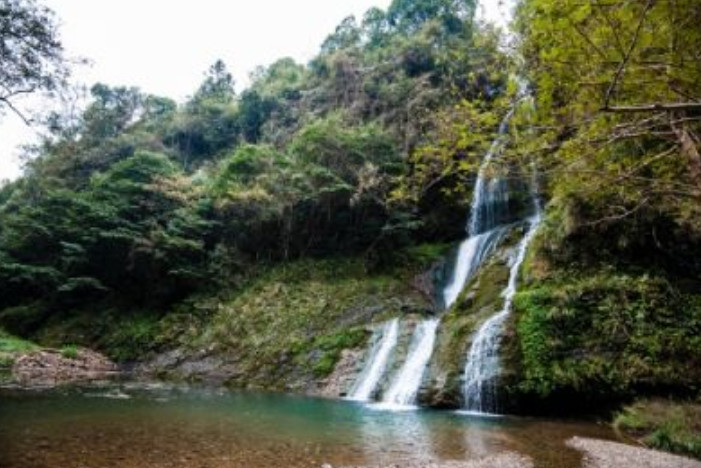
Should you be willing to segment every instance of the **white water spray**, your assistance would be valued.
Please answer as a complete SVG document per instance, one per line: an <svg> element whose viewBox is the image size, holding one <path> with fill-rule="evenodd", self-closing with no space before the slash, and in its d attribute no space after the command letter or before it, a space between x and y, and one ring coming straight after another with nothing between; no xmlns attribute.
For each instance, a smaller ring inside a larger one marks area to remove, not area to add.
<svg viewBox="0 0 701 468"><path fill-rule="evenodd" d="M538 208L536 214L528 220L529 226L528 230L516 248L516 255L512 258L507 286L502 293L504 303L501 310L485 322L480 328L474 337L468 356L464 372L464 392L465 406L468 411L483 413L494 412L496 408L496 398L495 379L500 369L498 352L501 332L503 325L511 310L516 291L518 274L525 257L527 249L536 231L541 219L541 214Z"/></svg>
<svg viewBox="0 0 701 468"><path fill-rule="evenodd" d="M398 318L385 323L381 330L381 335L372 350L366 366L355 388L348 399L356 401L369 401L376 389L385 371L392 353L396 346L398 338L399 322Z"/></svg>
<svg viewBox="0 0 701 468"><path fill-rule="evenodd" d="M435 318L420 322L414 332L409 354L397 377L382 400L382 407L400 409L410 407L414 404L423 378L424 373L433 351L439 319Z"/></svg>

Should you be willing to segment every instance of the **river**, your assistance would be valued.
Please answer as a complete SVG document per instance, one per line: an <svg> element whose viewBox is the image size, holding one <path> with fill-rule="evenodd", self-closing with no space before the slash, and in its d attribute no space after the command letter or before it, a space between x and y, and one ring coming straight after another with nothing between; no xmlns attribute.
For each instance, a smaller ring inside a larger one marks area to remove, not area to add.
<svg viewBox="0 0 701 468"><path fill-rule="evenodd" d="M263 393L247 393L184 386L121 384L116 386L39 391L20 391L4 390L0 392L0 466L5 468L190 467L206 468L237 467L255 468L316 467L327 462L335 466L354 465L399 464L403 462L459 460L478 458L503 451L515 451L531 457L539 468L576 467L580 465L581 454L565 446L564 441L574 435L611 439L615 437L609 428L594 423L508 417L471 416L454 412L425 410L387 412L362 403Z"/></svg>

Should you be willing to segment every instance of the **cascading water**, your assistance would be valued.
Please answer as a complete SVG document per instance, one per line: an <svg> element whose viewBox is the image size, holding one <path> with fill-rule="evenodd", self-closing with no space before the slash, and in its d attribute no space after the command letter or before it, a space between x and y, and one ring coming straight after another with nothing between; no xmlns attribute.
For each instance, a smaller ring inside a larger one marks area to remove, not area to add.
<svg viewBox="0 0 701 468"><path fill-rule="evenodd" d="M435 318L420 322L417 326L412 338L409 354L398 375L384 397L382 401L384 407L395 408L411 407L414 403L423 378L424 373L433 351L439 319Z"/></svg>
<svg viewBox="0 0 701 468"><path fill-rule="evenodd" d="M498 244L507 230L503 227L497 227L499 222L503 221L508 214L508 203L509 199L508 186L503 180L496 178L490 181L486 181L486 173L493 158L503 147L508 129L508 123L514 112L510 110L500 124L497 136L491 145L480 166L474 188L471 206L471 214L467 227L468 236L460 245L453 273L449 284L443 290L444 305L447 309L455 302L468 281L476 272L482 263Z"/></svg>
<svg viewBox="0 0 701 468"><path fill-rule="evenodd" d="M469 278L473 276L486 257L491 253L502 238L506 230L501 228L497 228L468 238L461 243L459 247L455 266L451 281L443 290L443 300L446 308L450 307L457 299Z"/></svg>
<svg viewBox="0 0 701 468"><path fill-rule="evenodd" d="M467 226L468 238L461 243L450 283L443 289L443 298L446 308L450 307L457 299L467 282L476 272L481 264L494 250L509 228L501 225L508 217L509 192L507 182L498 178L487 179L487 171L492 160L501 150L505 144L509 121L513 114L513 108L501 122L498 133L489 150L482 161L475 184L471 206L471 216ZM407 408L414 404L423 380L424 374L433 352L439 320L435 318L419 322L413 335L408 356L383 398L381 406L392 408ZM369 369L361 375L361 379L350 398L358 400L366 401L372 396L386 367L386 359L396 343L396 337L393 344L383 342L372 356ZM509 281L515 289L515 272L514 279ZM530 236L525 236L524 240L530 240ZM511 270L518 271L518 265ZM537 223L532 222L532 230ZM511 299L508 299L509 309Z"/></svg>
<svg viewBox="0 0 701 468"><path fill-rule="evenodd" d="M508 189L506 184L498 179L486 182L486 171L494 155L500 151L504 144L509 120L514 112L510 110L500 125L497 137L492 144L481 165L473 192L471 218L468 224L468 238L461 244L450 284L443 290L443 297L446 308L453 304L469 279L477 270L486 257L492 252L505 232L504 228L496 226L504 217L508 210ZM414 404L421 385L426 368L433 352L439 320L435 318L419 322L413 336L409 354L406 360L383 399L383 406L388 407L406 407Z"/></svg>
<svg viewBox="0 0 701 468"><path fill-rule="evenodd" d="M511 310L514 296L516 292L516 283L520 267L523 263L528 246L531 241L540 222L541 214L538 207L536 213L529 221L528 231L518 244L515 255L511 262L508 284L502 293L504 303L501 310L482 325L474 337L469 353L464 373L464 393L465 406L468 411L481 413L494 412L496 408L496 399L495 378L499 371L499 360L498 349L502 327Z"/></svg>
<svg viewBox="0 0 701 468"><path fill-rule="evenodd" d="M486 173L494 157L504 147L509 122L514 112L512 108L507 114L500 124L497 137L493 142L489 150L482 161L475 184L471 206L471 215L468 224L468 236L472 237L491 229L498 225L508 213L508 205L509 197L508 186L504 180L497 178L487 180Z"/></svg>
<svg viewBox="0 0 701 468"><path fill-rule="evenodd" d="M380 334L373 347L369 358L364 370L361 374L358 382L348 399L356 401L369 401L376 389L385 371L391 355L395 348L398 340L399 320L394 319L384 324L380 330Z"/></svg>

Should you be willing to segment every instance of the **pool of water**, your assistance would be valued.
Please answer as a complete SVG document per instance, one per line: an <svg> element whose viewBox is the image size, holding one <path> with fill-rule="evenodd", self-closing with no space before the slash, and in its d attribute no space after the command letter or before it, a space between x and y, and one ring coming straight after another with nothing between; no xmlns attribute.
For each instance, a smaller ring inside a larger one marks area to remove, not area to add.
<svg viewBox="0 0 701 468"><path fill-rule="evenodd" d="M389 411L357 403L272 394L237 393L221 390L162 385L122 384L117 386L45 391L0 391L0 468L192 467L203 468L236 467L256 468L319 467L323 462L335 465L354 465L398 464L408 461L463 460L510 450L531 456L539 468L580 467L581 456L563 443L574 435L611 439L615 436L607 427L592 423L504 417L486 417L442 411Z"/></svg>

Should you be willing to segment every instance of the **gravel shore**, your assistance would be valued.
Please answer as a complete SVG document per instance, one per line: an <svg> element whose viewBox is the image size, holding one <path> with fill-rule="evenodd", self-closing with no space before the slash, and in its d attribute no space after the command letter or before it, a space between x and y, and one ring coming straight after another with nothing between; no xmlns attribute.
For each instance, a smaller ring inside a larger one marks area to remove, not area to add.
<svg viewBox="0 0 701 468"><path fill-rule="evenodd" d="M533 464L531 460L514 452L504 452L499 454L488 456L477 460L461 461L439 462L418 462L407 464L405 463L400 465L396 464L379 467L337 467L340 468L533 468ZM322 468L336 468L329 465L322 465Z"/></svg>
<svg viewBox="0 0 701 468"><path fill-rule="evenodd" d="M622 468L626 467L635 468L701 468L701 462L691 459L662 452L639 447L630 446L618 443L578 437L568 440L567 445L584 453L584 459L582 468Z"/></svg>
<svg viewBox="0 0 701 468"><path fill-rule="evenodd" d="M581 468L701 468L701 462L696 460L663 452L608 441L577 437L573 437L566 442L568 446L582 452L584 456ZM415 462L372 467L336 467L326 464L320 468L533 468L534 464L529 458L514 452L504 452L476 460L441 462Z"/></svg>

